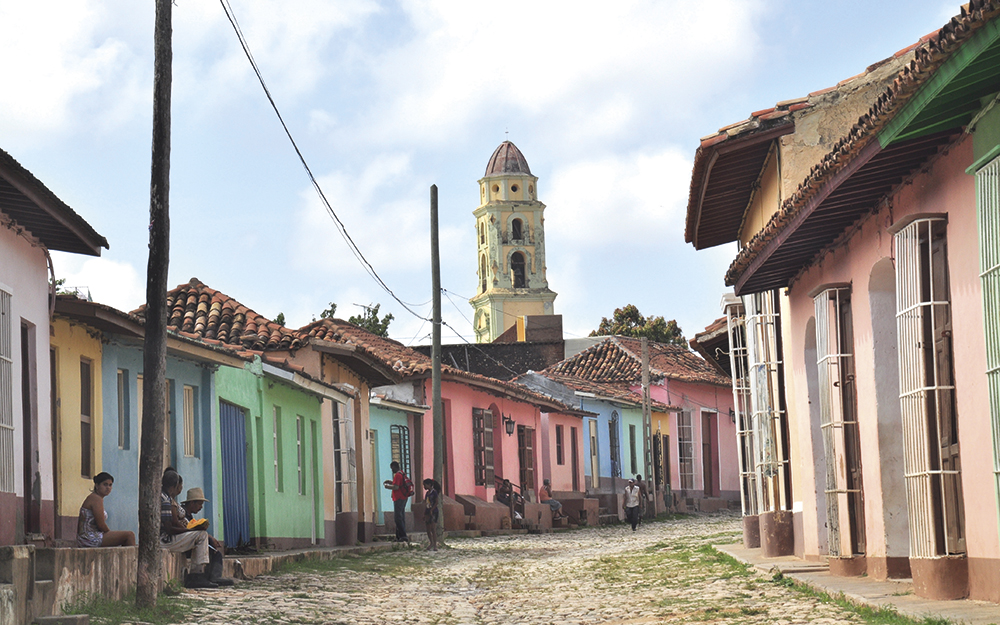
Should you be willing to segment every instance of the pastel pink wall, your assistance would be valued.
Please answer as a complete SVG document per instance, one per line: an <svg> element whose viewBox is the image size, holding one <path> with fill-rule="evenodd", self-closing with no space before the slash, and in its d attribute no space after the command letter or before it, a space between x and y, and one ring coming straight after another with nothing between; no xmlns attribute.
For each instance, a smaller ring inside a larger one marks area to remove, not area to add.
<svg viewBox="0 0 1000 625"><path fill-rule="evenodd" d="M445 405L446 455L447 460L445 492L450 493L476 496L492 502L495 489L492 485L475 485L472 416L473 408L489 409L494 411L494 468L497 475L509 479L516 485L519 480L517 432L507 437L500 414L512 417L517 425L524 425L535 429L535 442L534 455L536 486L541 483L542 469L540 426L541 422L539 410L532 405L520 401L500 398L471 386L453 381L442 381L442 398ZM429 426L425 431L424 442L424 475L433 475L434 460L432 439ZM429 410L423 422L430 424L433 418ZM427 396L431 398L431 382L427 380Z"/></svg>
<svg viewBox="0 0 1000 625"><path fill-rule="evenodd" d="M886 435L885 423L880 427L881 416L899 407L879 396L878 382L885 383L886 370L894 370L884 361L875 362L882 308L873 311L869 290L879 273L891 264L893 237L888 228L911 215L923 213L948 213L948 256L954 335L954 363L968 552L970 558L997 558L1000 554L989 403L987 394L982 299L980 287L974 177L964 172L972 160L972 140L965 138L934 162L928 171L917 176L891 198L890 207L868 219L847 243L830 252L793 284L789 292L791 307L787 322L792 324L785 368L795 379L795 388L806 389L808 377L806 354L814 311L810 291L835 282L852 284L859 424L861 435L868 555L907 556L908 534L900 529L900 515L905 515L905 494L899 510L902 477L886 473L885 467L898 465L902 441ZM805 520L806 555L825 553L826 545L818 530L819 522ZM810 419L809 396L801 393L789 399L790 417L807 423ZM810 487L794 494L805 511L825 509L821 493ZM809 428L803 427L797 444L822 458L822 445L816 445ZM805 483L822 482L822 463L803 462L797 469L812 475Z"/></svg>
<svg viewBox="0 0 1000 625"><path fill-rule="evenodd" d="M651 399L665 404L690 410L692 415L694 446L694 492L703 492L705 488L703 467L703 447L701 417L702 411L717 411L717 417L713 417L717 423L718 463L715 467L718 476L722 497L739 497L739 469L735 425L729 415L733 405L732 388L728 387L668 380L664 380L662 384L654 384L650 386ZM680 490L679 468L677 448L678 442L676 418L672 417L669 424L670 447L670 463L671 489ZM641 395L641 386L631 389Z"/></svg>

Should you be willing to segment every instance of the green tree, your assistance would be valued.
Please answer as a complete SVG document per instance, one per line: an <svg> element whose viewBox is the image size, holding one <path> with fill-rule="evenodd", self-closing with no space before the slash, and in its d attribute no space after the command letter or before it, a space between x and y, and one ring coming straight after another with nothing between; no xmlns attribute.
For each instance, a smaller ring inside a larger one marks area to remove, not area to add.
<svg viewBox="0 0 1000 625"><path fill-rule="evenodd" d="M335 316L337 305L336 303L330 302L329 307L320 313L320 319L333 319Z"/></svg>
<svg viewBox="0 0 1000 625"><path fill-rule="evenodd" d="M284 312L279 312L275 319L273 321L277 324L284 327L285 325L285 317L283 313Z"/></svg>
<svg viewBox="0 0 1000 625"><path fill-rule="evenodd" d="M390 323L395 317L389 312L380 320L378 316L380 304L372 304L368 306L362 306L364 313L360 315L352 316L348 319L349 322L363 328L368 331L376 335L384 337L388 337L388 327Z"/></svg>
<svg viewBox="0 0 1000 625"><path fill-rule="evenodd" d="M615 310L611 319L602 318L597 330L591 332L589 336L600 336L613 335L635 337L646 337L651 341L687 347L687 341L675 320L666 321L663 316L652 316L644 317L635 305L630 304Z"/></svg>

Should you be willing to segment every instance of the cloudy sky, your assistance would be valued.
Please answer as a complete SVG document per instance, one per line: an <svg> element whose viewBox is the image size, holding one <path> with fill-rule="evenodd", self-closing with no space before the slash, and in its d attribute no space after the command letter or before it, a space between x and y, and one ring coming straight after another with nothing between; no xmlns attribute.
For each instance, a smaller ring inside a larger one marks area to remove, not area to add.
<svg viewBox="0 0 1000 625"><path fill-rule="evenodd" d="M643 312L677 320L688 338L719 316L725 270L736 252L731 245L696 253L682 238L691 162L700 137L776 103L833 85L937 29L958 12L959 2L936 0L715 0L522 1L418 0L228 0L272 95L326 196L356 244L396 295L424 317L430 317L429 186L439 186L445 343L472 339L470 298L477 284L474 222L479 180L493 151L507 136L522 150L535 176L546 213L548 279L567 337L584 336L616 308L632 302ZM389 334L407 344L429 343L430 324L406 311L375 283L352 255L313 189L260 86L221 5L213 0L177 0L174 5L170 287L196 277L271 318L283 311L289 327L303 326L334 301L342 318L361 312L356 304L379 303L396 317ZM20 2L1 0L0 22L0 145L95 227L111 244L99 259L55 253L56 276L89 289L95 300L129 311L144 301L149 196L154 2L130 0Z"/></svg>

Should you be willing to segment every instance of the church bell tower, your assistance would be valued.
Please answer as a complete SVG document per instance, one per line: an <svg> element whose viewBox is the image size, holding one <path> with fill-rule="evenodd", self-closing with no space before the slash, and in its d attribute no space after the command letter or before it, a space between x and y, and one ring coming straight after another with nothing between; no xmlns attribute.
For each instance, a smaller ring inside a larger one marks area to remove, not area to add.
<svg viewBox="0 0 1000 625"><path fill-rule="evenodd" d="M491 156L483 178L479 180L481 204L474 211L476 227L478 280L477 295L469 300L475 311L474 324L477 342L491 342L516 323L519 316L554 315L553 303L557 294L549 289L546 277L543 205L537 198L537 177L533 176L523 155L513 143L505 140Z"/></svg>

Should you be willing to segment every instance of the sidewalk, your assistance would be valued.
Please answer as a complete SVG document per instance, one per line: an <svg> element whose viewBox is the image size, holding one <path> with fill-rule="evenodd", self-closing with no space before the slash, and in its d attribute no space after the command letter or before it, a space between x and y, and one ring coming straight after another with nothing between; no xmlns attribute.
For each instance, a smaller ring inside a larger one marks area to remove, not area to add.
<svg viewBox="0 0 1000 625"><path fill-rule="evenodd" d="M764 573L770 573L777 569L786 577L834 596L842 594L845 598L856 604L892 608L900 614L917 620L929 617L947 619L953 623L976 625L1000 625L1000 605L987 602L967 600L935 601L920 598L914 595L911 580L893 580L881 582L864 577L843 577L831 575L825 562L806 561L792 556L773 558L762 558L760 549L748 549L740 545L715 545L716 549Z"/></svg>

